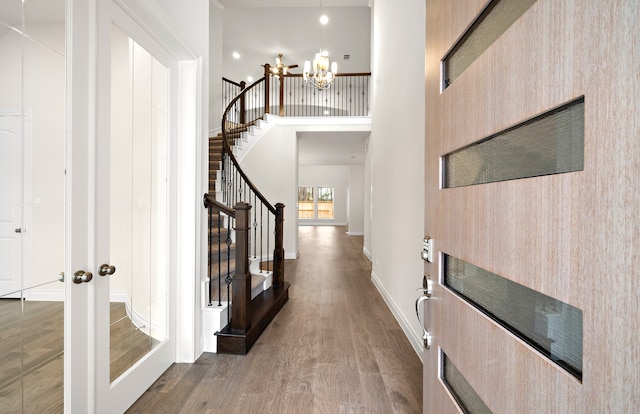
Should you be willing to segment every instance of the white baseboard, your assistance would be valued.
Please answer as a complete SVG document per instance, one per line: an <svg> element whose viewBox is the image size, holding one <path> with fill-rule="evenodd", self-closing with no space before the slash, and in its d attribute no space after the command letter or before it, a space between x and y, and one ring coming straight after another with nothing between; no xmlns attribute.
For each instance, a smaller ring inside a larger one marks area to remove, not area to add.
<svg viewBox="0 0 640 414"><path fill-rule="evenodd" d="M307 221L299 220L298 223L299 226L346 226L349 224L347 223L331 221L321 221L309 220Z"/></svg>
<svg viewBox="0 0 640 414"><path fill-rule="evenodd" d="M360 231L349 231L346 233L350 236L364 236L364 232Z"/></svg>
<svg viewBox="0 0 640 414"><path fill-rule="evenodd" d="M380 281L376 274L372 270L371 275L371 279L394 316L400 325L403 331L409 340L421 361L423 361L424 344L421 337L418 335L411 329L410 324L403 315L398 307Z"/></svg>
<svg viewBox="0 0 640 414"><path fill-rule="evenodd" d="M64 301L65 293L63 290L34 290L32 291L25 291L25 300L32 301L43 301L60 302Z"/></svg>
<svg viewBox="0 0 640 414"><path fill-rule="evenodd" d="M371 263L372 261L372 256L368 249L367 250L366 246L363 246L363 252L367 258L368 258Z"/></svg>

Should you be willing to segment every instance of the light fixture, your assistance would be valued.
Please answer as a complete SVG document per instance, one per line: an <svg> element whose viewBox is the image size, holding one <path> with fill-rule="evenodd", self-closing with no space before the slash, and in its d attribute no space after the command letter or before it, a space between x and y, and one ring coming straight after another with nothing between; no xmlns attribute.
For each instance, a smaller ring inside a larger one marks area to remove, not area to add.
<svg viewBox="0 0 640 414"><path fill-rule="evenodd" d="M285 65L282 61L283 54L281 52L276 58L276 65L271 67L270 68L270 72L271 71L273 75L280 76L284 76L288 75L288 71L291 69L296 68L299 66L297 65Z"/></svg>
<svg viewBox="0 0 640 414"><path fill-rule="evenodd" d="M304 81L307 86L319 89L326 89L330 87L334 80L337 73L337 62L330 63L328 53L328 51L320 49L313 60L314 61L305 60L303 71L303 77ZM324 25L329 19L323 14L320 21ZM322 2L320 2L320 10L322 15ZM322 27L321 29L320 41L322 41Z"/></svg>

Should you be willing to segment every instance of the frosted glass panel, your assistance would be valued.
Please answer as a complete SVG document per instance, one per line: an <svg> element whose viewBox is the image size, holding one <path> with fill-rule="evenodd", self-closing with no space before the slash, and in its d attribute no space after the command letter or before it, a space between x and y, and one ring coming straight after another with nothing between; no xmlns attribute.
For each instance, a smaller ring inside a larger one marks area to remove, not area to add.
<svg viewBox="0 0 640 414"><path fill-rule="evenodd" d="M577 171L584 170L584 97L568 104L528 120L516 126L503 131L463 148L443 156L443 188L449 188Z"/></svg>
<svg viewBox="0 0 640 414"><path fill-rule="evenodd" d="M444 81L443 90L447 87L508 29L517 19L525 13L536 0L511 0L505 1L495 0L489 2L483 10L456 43L443 60Z"/></svg>
<svg viewBox="0 0 640 414"><path fill-rule="evenodd" d="M583 314L582 310L504 278L449 255L444 255L444 283L461 297L483 312L489 317L513 333L580 380L582 379L583 323Z"/></svg>
<svg viewBox="0 0 640 414"><path fill-rule="evenodd" d="M442 362L442 371L441 375L445 384L455 399L462 411L466 414L492 414L492 412L450 360L443 351L441 352Z"/></svg>

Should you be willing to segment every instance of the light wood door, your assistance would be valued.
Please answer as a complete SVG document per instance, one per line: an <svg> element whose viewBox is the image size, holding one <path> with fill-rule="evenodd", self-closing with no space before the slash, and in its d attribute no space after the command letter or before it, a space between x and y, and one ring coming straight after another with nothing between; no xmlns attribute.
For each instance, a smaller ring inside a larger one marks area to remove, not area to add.
<svg viewBox="0 0 640 414"><path fill-rule="evenodd" d="M538 0L443 91L441 79L441 60L487 3L483 0L426 0L426 169L425 232L435 240L435 261L424 266L435 281L433 295L426 307L426 324L433 336L432 347L424 352L424 412L441 414L462 412L441 379L441 353L445 354L492 413L628 413L640 411L640 320L637 297L640 290L639 220L640 198L640 118L637 107L640 96L640 6L637 1L615 0L605 2ZM442 156L583 96L584 100L584 166L580 171L444 189L441 184ZM521 285L582 310L582 376L581 381L442 284L444 254L458 258Z"/></svg>

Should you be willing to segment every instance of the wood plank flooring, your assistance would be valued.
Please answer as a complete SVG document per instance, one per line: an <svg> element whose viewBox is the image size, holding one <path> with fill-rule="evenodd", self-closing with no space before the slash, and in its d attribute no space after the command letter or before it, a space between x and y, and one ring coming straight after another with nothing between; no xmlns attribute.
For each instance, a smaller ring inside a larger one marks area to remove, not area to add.
<svg viewBox="0 0 640 414"><path fill-rule="evenodd" d="M64 306L64 302L24 301L20 299L0 299L0 413L62 413L64 393L63 389L64 351ZM111 380L115 379L149 351L158 342L135 327L127 316L124 303L111 303L111 321L118 321L112 324L110 332L111 344Z"/></svg>
<svg viewBox="0 0 640 414"><path fill-rule="evenodd" d="M300 259L285 262L285 279L291 283L290 299L246 356L204 354L193 364L173 364L130 409L128 413L202 413L209 414L254 413L420 413L422 405L422 364L403 332L370 280L371 265L362 252L363 237L346 236L346 227L299 227Z"/></svg>

